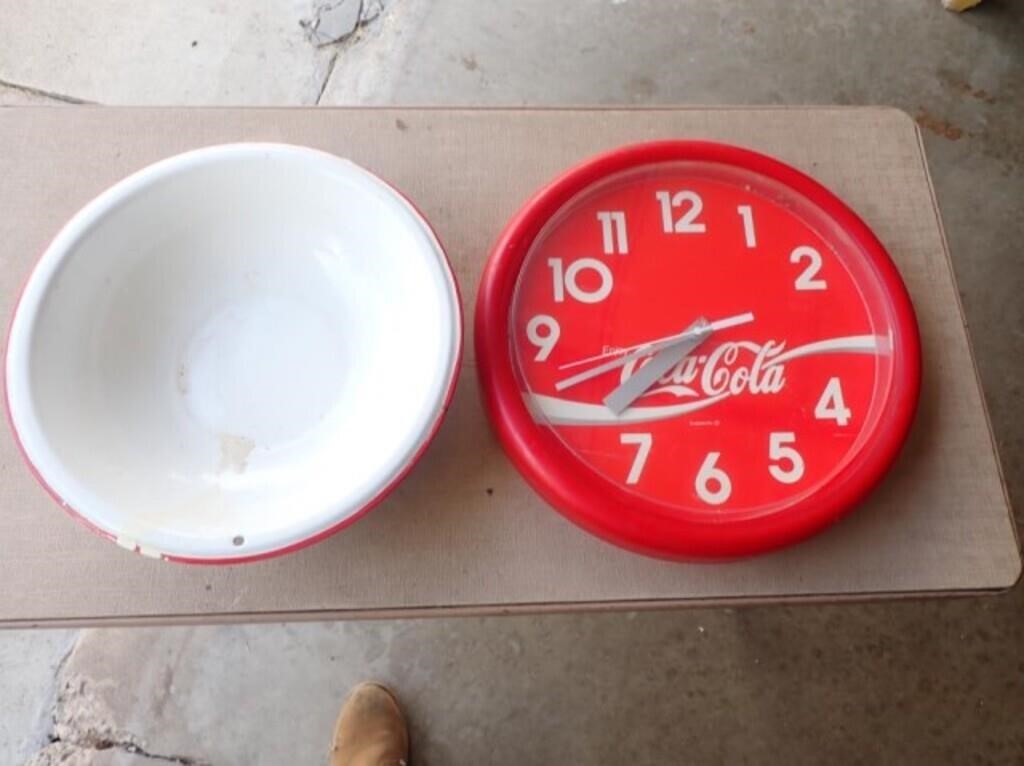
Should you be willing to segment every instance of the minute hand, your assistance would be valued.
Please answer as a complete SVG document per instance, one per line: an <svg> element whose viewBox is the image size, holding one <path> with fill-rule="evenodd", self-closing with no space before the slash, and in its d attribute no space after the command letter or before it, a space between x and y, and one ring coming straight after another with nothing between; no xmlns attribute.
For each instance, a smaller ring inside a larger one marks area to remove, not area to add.
<svg viewBox="0 0 1024 766"><path fill-rule="evenodd" d="M694 322L684 333L685 339L662 349L635 373L623 382L604 398L603 403L617 415L623 411L654 384L654 382L710 337L713 331L709 322L703 317Z"/></svg>

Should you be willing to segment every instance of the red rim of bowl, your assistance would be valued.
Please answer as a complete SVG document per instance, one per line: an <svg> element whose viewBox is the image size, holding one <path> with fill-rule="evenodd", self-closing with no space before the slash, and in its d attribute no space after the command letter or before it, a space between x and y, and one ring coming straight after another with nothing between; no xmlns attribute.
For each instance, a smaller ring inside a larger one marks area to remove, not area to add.
<svg viewBox="0 0 1024 766"><path fill-rule="evenodd" d="M909 432L918 401L921 374L920 341L916 319L907 290L887 251L867 225L841 200L809 176L777 160L748 149L706 141L668 140L625 146L583 161L537 192L508 223L491 252L480 283L475 316L475 344L482 395L489 418L508 456L535 490L559 512L584 529L616 545L642 554L669 559L725 559L751 555L788 545L815 534L844 516L879 483L895 460ZM536 423L525 404L513 367L508 323L514 291L525 257L544 224L570 199L598 180L628 169L669 161L700 161L727 165L752 171L789 187L823 211L869 260L886 289L896 349L889 403L860 452L816 492L779 513L741 521L701 522L672 518L670 506L632 494L572 456L549 427Z"/></svg>

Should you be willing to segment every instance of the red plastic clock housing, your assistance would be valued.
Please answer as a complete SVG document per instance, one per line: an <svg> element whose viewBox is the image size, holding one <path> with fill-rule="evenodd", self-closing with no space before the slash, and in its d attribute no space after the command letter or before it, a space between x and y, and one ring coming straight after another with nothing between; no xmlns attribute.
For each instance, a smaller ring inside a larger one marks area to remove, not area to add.
<svg viewBox="0 0 1024 766"><path fill-rule="evenodd" d="M816 181L781 162L745 149L710 142L666 141L625 147L586 161L538 192L508 224L491 254L479 290L475 326L476 350L485 406L505 450L526 479L550 504L583 528L633 551L668 558L726 558L755 554L799 541L841 518L878 483L895 459L911 425L920 387L920 349L916 321L905 286L883 246L856 214ZM714 331L684 357L680 342L699 320ZM628 384L650 362L651 385ZM617 410L604 402L618 390ZM654 379L659 360L669 366Z"/></svg>

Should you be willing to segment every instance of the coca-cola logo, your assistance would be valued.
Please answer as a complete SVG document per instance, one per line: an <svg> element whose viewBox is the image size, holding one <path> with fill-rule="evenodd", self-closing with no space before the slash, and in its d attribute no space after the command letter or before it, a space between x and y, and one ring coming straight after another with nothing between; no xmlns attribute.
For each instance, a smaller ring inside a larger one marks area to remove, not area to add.
<svg viewBox="0 0 1024 766"><path fill-rule="evenodd" d="M554 424L579 425L616 425L657 421L693 413L736 395L768 395L780 393L786 385L786 363L797 358L822 354L850 353L859 354L882 354L891 352L890 340L884 336L860 335L838 337L804 344L788 349L785 341L769 340L763 343L748 341L727 341L702 354L698 351L685 358L658 380L657 384L626 410L617 414L601 403L584 402L531 392L525 394L527 402L537 419ZM620 381L626 381L651 357L626 362L620 373ZM670 394L687 401L644 404L640 402L660 394Z"/></svg>
<svg viewBox="0 0 1024 766"><path fill-rule="evenodd" d="M785 349L787 343L770 340L763 344L747 341L728 342L720 345L706 355L693 354L685 358L658 380L658 385L645 392L644 397L665 394L681 397L713 397L723 394L773 394L782 391L785 385L785 366L776 361ZM622 367L620 381L626 381L652 357L629 362Z"/></svg>

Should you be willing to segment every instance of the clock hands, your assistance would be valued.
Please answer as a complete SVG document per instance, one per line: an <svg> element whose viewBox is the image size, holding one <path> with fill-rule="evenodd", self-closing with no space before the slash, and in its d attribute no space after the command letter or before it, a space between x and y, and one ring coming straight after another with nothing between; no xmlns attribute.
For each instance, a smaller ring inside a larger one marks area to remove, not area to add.
<svg viewBox="0 0 1024 766"><path fill-rule="evenodd" d="M754 321L754 315L750 312L733 316L710 322L699 320L681 333L590 357L561 365L560 370L615 357L614 358L557 382L555 386L556 391L561 391L634 361L669 348L687 344L695 338L699 338L697 343L683 351L677 362L702 342L712 333ZM638 397L646 388L637 393Z"/></svg>
<svg viewBox="0 0 1024 766"><path fill-rule="evenodd" d="M712 335L711 325L706 318L702 317L697 320L683 333L684 339L663 348L636 372L623 382L604 398L603 403L617 415L623 411L648 389L654 382Z"/></svg>

